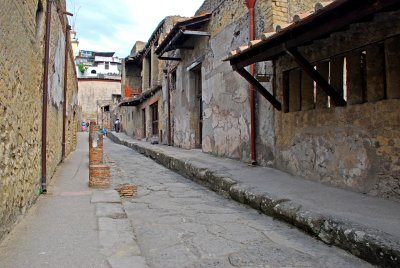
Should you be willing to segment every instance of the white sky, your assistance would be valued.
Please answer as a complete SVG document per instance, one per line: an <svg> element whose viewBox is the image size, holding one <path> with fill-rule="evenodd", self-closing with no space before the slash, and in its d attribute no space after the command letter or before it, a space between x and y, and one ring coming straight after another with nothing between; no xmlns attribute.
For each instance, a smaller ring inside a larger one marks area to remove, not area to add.
<svg viewBox="0 0 400 268"><path fill-rule="evenodd" d="M76 32L79 43L79 49L101 51L115 51L117 56L121 57L125 57L129 54L132 47L136 41L147 41L161 20L170 15L193 16L204 0L67 0L67 11L75 14L74 17L69 17L69 22Z"/></svg>

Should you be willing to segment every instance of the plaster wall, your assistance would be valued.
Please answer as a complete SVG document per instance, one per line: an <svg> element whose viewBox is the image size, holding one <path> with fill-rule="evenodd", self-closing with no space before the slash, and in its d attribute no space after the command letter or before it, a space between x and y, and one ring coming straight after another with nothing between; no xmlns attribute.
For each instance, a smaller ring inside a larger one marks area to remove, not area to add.
<svg viewBox="0 0 400 268"><path fill-rule="evenodd" d="M112 94L121 94L121 82L118 80L112 80L90 79L86 80L81 78L78 82L79 89L78 96L78 103L82 108L82 121L92 120L96 120L97 116L98 108L97 101L108 100L112 101Z"/></svg>
<svg viewBox="0 0 400 268"><path fill-rule="evenodd" d="M194 106L194 99L192 85L192 74L186 68L196 61L201 61L203 114L202 145L202 151L216 155L239 159L250 162L250 108L248 83L232 70L229 63L223 61L227 56L228 52L249 41L249 19L247 6L239 1L228 1L205 1L196 14L207 12L213 13L211 20L205 30L209 32L212 36L195 39L195 49L191 51L181 51L183 60L176 69L177 75L176 91L171 94L173 102L173 109L174 146L190 149L196 147L196 136L198 132L196 122L198 115ZM258 116L263 119L256 123L257 132L263 138L258 140L258 159L260 163L268 163L273 160L273 149L274 135L273 126L274 120L268 104L263 100L257 97ZM271 4L260 0L256 6L255 30L257 35L263 32L267 26L266 22L272 19ZM266 65L256 67L261 72L266 73ZM264 86L271 89L273 84L269 83Z"/></svg>

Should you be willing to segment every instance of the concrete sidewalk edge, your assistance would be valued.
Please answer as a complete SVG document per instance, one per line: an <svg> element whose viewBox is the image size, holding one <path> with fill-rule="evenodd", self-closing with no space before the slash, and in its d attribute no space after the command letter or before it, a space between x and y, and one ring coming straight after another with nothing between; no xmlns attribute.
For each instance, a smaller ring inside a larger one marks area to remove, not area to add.
<svg viewBox="0 0 400 268"><path fill-rule="evenodd" d="M106 135L114 142L128 147L154 160L168 168L202 185L207 187L221 195L229 197L238 202L248 205L257 210L269 216L279 219L295 226L323 241L324 243L337 246L366 261L384 267L399 267L400 263L400 241L392 239L392 236L384 232L364 226L356 222L352 222L325 214L317 213L291 200L280 197L270 193L260 192L242 183L237 183L234 179L223 175L217 174L211 170L202 167L198 167L189 161L184 161L168 155L154 148L146 148L135 142L122 140L110 132Z"/></svg>

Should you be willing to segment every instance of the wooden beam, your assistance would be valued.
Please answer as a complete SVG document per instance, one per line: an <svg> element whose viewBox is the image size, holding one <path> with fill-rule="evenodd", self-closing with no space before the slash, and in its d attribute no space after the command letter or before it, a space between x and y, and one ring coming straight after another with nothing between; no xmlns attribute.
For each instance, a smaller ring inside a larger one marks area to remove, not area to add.
<svg viewBox="0 0 400 268"><path fill-rule="evenodd" d="M188 30L184 30L183 33L184 35L188 35L203 36L210 36L210 33L208 32L200 31Z"/></svg>
<svg viewBox="0 0 400 268"><path fill-rule="evenodd" d="M335 106L344 106L347 104L346 102L340 94L328 83L319 72L315 70L313 66L295 49L294 48L292 49L286 49L286 53L293 58L300 67L309 75L326 94L331 97L335 104Z"/></svg>
<svg viewBox="0 0 400 268"><path fill-rule="evenodd" d="M276 109L280 111L281 109L281 104L272 94L268 92L268 90L261 85L259 81L254 78L250 73L243 68L236 70L240 75L256 88L258 92L268 100Z"/></svg>
<svg viewBox="0 0 400 268"><path fill-rule="evenodd" d="M370 19L373 14L386 10L397 9L400 4L398 0L380 0L358 1L336 0L331 6L331 8L323 12L317 12L302 20L294 26L282 30L282 32L274 34L267 42L263 41L258 44L253 48L246 51L229 59L231 66L236 70L257 62L271 60L281 55L285 51L281 44L285 44L287 48L296 48L306 44L311 41L327 37L333 32L342 30L349 26L350 24Z"/></svg>
<svg viewBox="0 0 400 268"><path fill-rule="evenodd" d="M158 57L158 59L163 60L169 60L176 61L180 61L183 59L179 58L169 57L164 57L160 56L162 57Z"/></svg>
<svg viewBox="0 0 400 268"><path fill-rule="evenodd" d="M183 32L182 30L178 30L180 31L170 40L158 55L162 56L164 53L170 50L170 46L172 46L175 41L176 41L182 36Z"/></svg>

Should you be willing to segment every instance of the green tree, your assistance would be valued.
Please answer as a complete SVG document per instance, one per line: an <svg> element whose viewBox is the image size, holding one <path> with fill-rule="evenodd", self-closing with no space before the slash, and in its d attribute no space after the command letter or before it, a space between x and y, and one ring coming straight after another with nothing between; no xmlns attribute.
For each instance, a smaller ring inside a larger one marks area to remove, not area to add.
<svg viewBox="0 0 400 268"><path fill-rule="evenodd" d="M81 63L79 65L78 63L78 68L82 75L83 73L84 75L85 71L89 68L83 65L85 64Z"/></svg>

